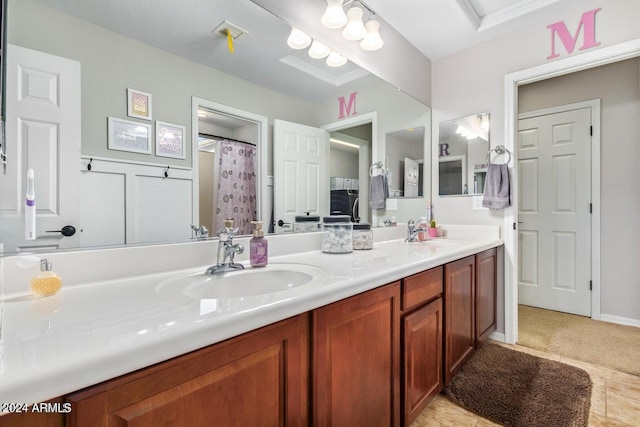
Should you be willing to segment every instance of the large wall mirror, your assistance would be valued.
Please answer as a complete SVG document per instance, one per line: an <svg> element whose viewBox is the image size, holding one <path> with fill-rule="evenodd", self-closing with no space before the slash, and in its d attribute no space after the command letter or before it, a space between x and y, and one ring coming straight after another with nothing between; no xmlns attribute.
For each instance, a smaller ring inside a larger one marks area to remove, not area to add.
<svg viewBox="0 0 640 427"><path fill-rule="evenodd" d="M486 157L490 146L489 138L490 134L490 113L479 113L453 120L443 122L439 124L438 161L439 196L459 196L483 194L487 165Z"/></svg>
<svg viewBox="0 0 640 427"><path fill-rule="evenodd" d="M255 186L254 217L263 220L271 232L285 232L295 214L315 210L322 215L330 213L331 176L349 178L349 197L356 192L366 200L369 164L376 159L376 141L383 141L387 133L412 126L429 115L429 108L348 60L343 67L328 67L323 59L311 59L306 49L294 50L286 44L292 26L249 0L197 0L187 8L179 2L133 2L124 0L71 2L64 0L7 0L7 91L6 104L7 140L16 144L8 150L6 173L0 174L0 233L5 252L66 249L187 241L195 237L191 225L206 225L214 237L216 231L216 184L215 153L220 140L239 141L251 145L255 178L247 181ZM309 203L303 207L290 197L299 190L282 188L285 171L277 164L279 135L288 135L289 124L322 131L317 137L323 156L319 161L318 189L309 191L306 182L296 182L304 190L298 196ZM27 169L34 169L38 215L36 240L24 240L24 197ZM40 117L30 115L35 109L17 103L22 100L68 109L74 127L56 124L50 111ZM148 96L142 114L130 114L129 107L140 98L130 97L129 88ZM51 62L51 71L22 65L34 60ZM372 220L366 203L360 203L358 217ZM278 229L278 205L284 210L284 227ZM357 156L359 173L353 173L354 163ZM17 81L26 82L31 86L18 88ZM76 233L69 235L67 225L74 226ZM339 147L330 151L328 143ZM140 142L142 149L131 149Z"/></svg>

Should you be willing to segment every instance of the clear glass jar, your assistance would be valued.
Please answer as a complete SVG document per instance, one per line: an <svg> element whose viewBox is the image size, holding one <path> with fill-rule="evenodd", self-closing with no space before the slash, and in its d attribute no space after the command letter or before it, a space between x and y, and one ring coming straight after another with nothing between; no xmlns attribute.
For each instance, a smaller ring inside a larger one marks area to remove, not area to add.
<svg viewBox="0 0 640 427"><path fill-rule="evenodd" d="M315 232L320 230L320 217L318 216L310 215L305 215L295 216L295 220L293 228L294 233L311 232Z"/></svg>
<svg viewBox="0 0 640 427"><path fill-rule="evenodd" d="M322 252L329 253L349 253L353 251L352 237L353 231L353 225L350 221L350 215L334 215L332 216L323 217L322 229L324 233L322 240Z"/></svg>
<svg viewBox="0 0 640 427"><path fill-rule="evenodd" d="M370 224L366 223L355 223L353 226L353 250L368 250L373 248L373 233Z"/></svg>

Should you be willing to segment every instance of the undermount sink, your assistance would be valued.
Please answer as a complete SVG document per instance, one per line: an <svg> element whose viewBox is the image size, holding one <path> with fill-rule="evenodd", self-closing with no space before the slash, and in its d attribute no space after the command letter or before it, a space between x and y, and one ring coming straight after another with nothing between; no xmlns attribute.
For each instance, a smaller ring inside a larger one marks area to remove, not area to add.
<svg viewBox="0 0 640 427"><path fill-rule="evenodd" d="M203 272L165 280L158 285L156 289L159 293L170 296L177 296L182 295L197 299L232 298L254 296L286 291L309 285L324 276L324 270L314 266L303 264L284 263L282 264L270 264L263 268L251 268L218 274L207 275Z"/></svg>

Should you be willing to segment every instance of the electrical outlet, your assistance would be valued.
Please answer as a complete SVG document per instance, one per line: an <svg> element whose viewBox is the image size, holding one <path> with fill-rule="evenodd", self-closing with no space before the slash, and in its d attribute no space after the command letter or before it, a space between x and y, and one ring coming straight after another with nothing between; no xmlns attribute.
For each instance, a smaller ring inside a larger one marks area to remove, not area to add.
<svg viewBox="0 0 640 427"><path fill-rule="evenodd" d="M389 198L387 199L386 200L386 204L385 209L393 211L398 210L397 203L397 199L395 198Z"/></svg>
<svg viewBox="0 0 640 427"><path fill-rule="evenodd" d="M481 195L477 196L473 196L472 199L472 205L473 203L472 209L475 210L488 210L488 208L482 206L483 196Z"/></svg>

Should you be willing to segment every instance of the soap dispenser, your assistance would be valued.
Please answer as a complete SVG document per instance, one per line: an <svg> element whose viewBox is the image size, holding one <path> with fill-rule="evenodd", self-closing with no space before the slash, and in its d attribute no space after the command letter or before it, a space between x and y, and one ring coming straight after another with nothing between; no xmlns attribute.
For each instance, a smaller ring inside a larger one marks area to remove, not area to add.
<svg viewBox="0 0 640 427"><path fill-rule="evenodd" d="M268 243L264 235L263 225L261 221L252 221L255 227L253 233L253 237L250 241L250 265L253 267L263 267L267 265L268 261Z"/></svg>
<svg viewBox="0 0 640 427"><path fill-rule="evenodd" d="M40 262L40 272L32 280L30 286L31 293L37 296L50 296L56 294L61 289L62 283L62 278L52 271L52 263L45 258L42 258Z"/></svg>

